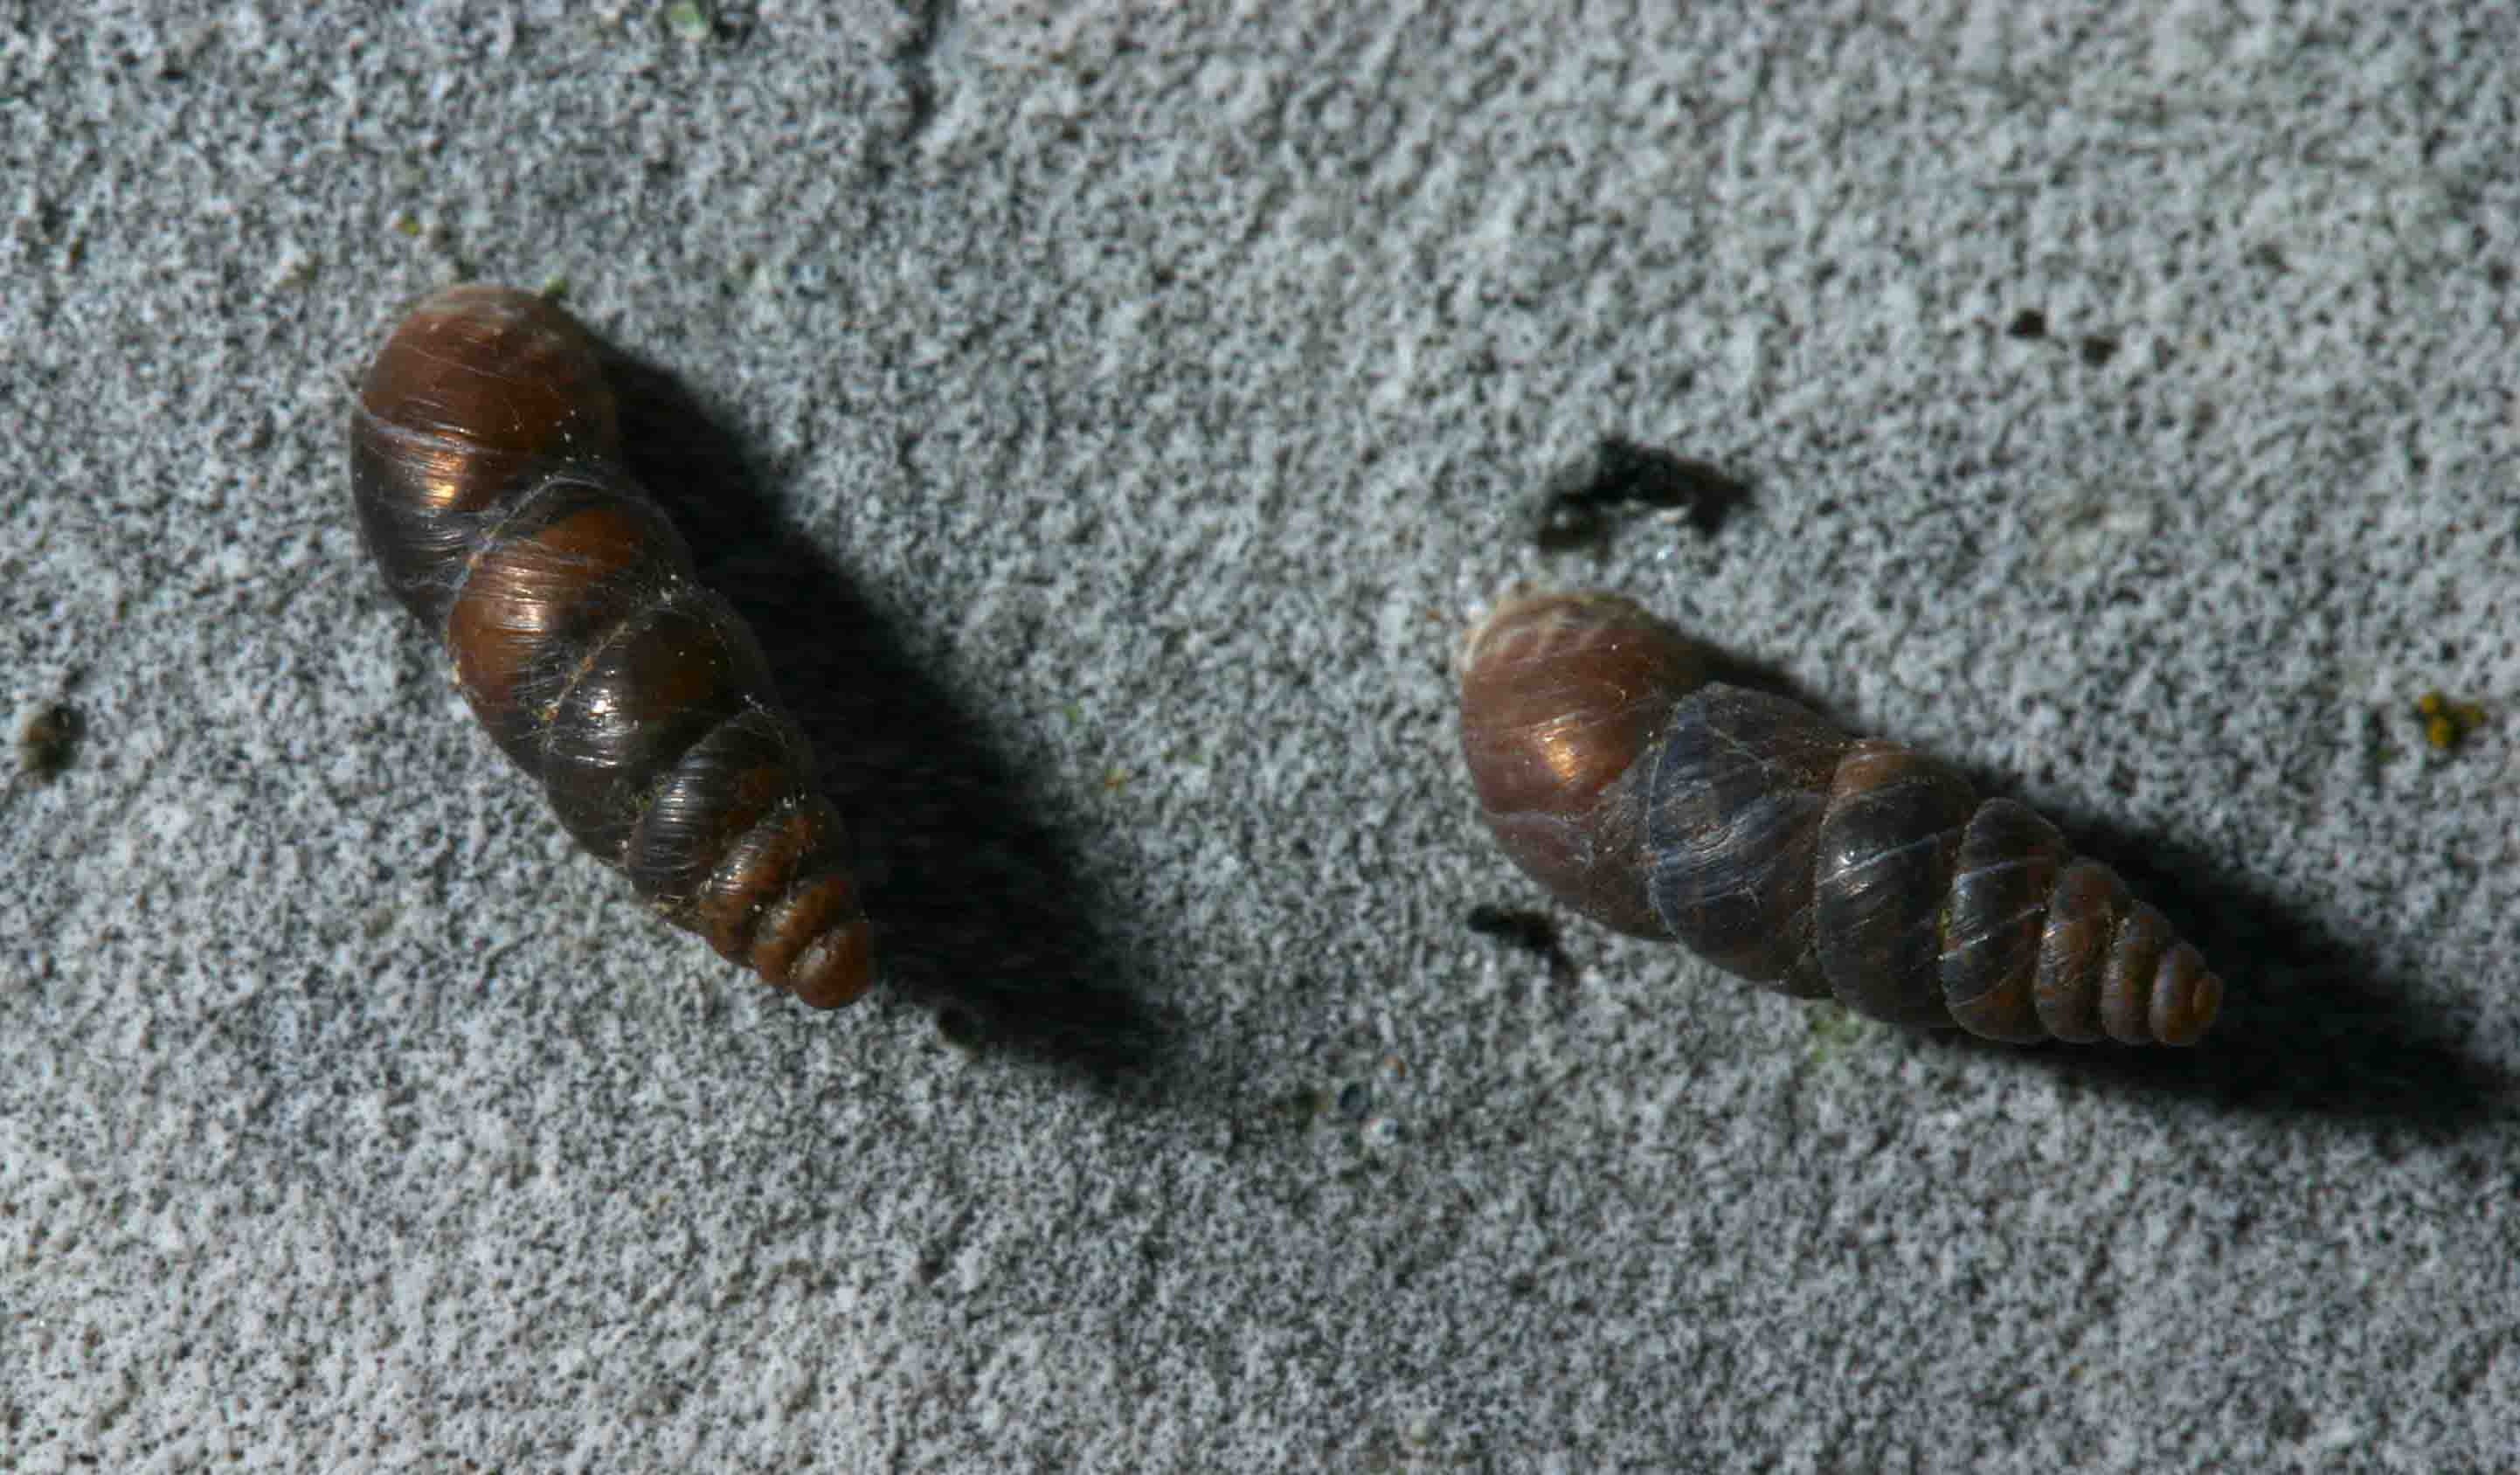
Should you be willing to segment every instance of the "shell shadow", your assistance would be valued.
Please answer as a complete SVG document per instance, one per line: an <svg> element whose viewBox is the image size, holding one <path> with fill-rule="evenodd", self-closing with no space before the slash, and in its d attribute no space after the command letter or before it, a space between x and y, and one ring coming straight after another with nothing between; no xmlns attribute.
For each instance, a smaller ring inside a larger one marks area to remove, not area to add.
<svg viewBox="0 0 2520 1475"><path fill-rule="evenodd" d="M782 695L813 745L826 789L851 829L885 985L937 1010L940 1031L956 1043L1076 1069L1107 1085L1151 1067L1163 1042L1152 1013L1123 979L1127 966L1097 919L1108 914L1100 885L1078 866L1072 845L1032 818L1041 808L975 720L920 668L836 560L800 534L768 497L741 439L670 373L608 343L606 369L619 398L625 461L632 475L663 505L691 545L703 582L727 598L756 633Z"/></svg>

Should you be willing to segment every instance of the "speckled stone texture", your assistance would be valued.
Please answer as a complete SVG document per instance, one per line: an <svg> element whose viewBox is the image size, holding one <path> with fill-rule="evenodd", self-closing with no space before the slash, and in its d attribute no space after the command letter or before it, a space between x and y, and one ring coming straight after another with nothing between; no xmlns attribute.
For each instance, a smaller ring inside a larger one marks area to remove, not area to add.
<svg viewBox="0 0 2520 1475"><path fill-rule="evenodd" d="M104 6L0 3L0 679L12 732L59 701L80 718L62 772L11 781L0 829L0 1467L16 1470L2483 1470L2511 1467L2520 1420L2520 12L2507 4L1723 4L752 5ZM2170 910L2231 986L2223 1025L2194 1052L2024 1051L1912 1036L1729 984L1685 954L1556 917L1555 943L1472 911L1544 906L1483 836L1456 757L1451 663L1467 623L1514 585L1617 589L1826 708L2038 806ZM866 839L897 986L849 1013L809 1014L644 915L495 753L362 558L345 500L347 385L406 300L463 276L544 287L665 379L641 422L645 468L697 509L694 544L751 616ZM1640 505L1668 457L1705 461L1749 490L1718 514ZM1153 1043L1115 1080L1076 1067L1116 989ZM1615 493L1580 547L1535 546L1541 498ZM2437 750L2411 708L2428 690L2482 707L2483 725Z"/></svg>

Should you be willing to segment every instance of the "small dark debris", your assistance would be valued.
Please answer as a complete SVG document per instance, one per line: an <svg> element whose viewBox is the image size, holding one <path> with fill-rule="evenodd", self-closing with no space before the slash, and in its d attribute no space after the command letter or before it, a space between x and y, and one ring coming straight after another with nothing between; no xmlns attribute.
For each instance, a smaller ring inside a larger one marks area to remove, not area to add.
<svg viewBox="0 0 2520 1475"><path fill-rule="evenodd" d="M1473 933L1508 942L1526 951L1544 953L1559 947L1558 933L1553 920L1541 912L1508 909L1481 903L1471 909L1465 923Z"/></svg>
<svg viewBox="0 0 2520 1475"><path fill-rule="evenodd" d="M69 766L84 727L77 710L65 703L52 703L38 710L22 729L19 740L19 760L21 772L39 781L52 779Z"/></svg>
<svg viewBox="0 0 2520 1475"><path fill-rule="evenodd" d="M1713 536L1732 511L1750 498L1750 485L1711 465L1615 436L1603 438L1594 453L1557 479L1542 500L1534 541L1540 551L1553 553L1605 544L1615 514L1634 510L1663 511L1686 509L1689 525L1701 535Z"/></svg>
<svg viewBox="0 0 2520 1475"><path fill-rule="evenodd" d="M2037 339L2045 337L2048 332L2048 322L2043 312L2036 309L2025 309L2017 314L2005 330L2007 335L2016 339Z"/></svg>
<svg viewBox="0 0 2520 1475"><path fill-rule="evenodd" d="M1574 981L1576 965L1564 948L1555 921L1546 913L1481 904L1471 908L1464 924L1476 935L1492 938L1548 961L1552 977L1563 984Z"/></svg>
<svg viewBox="0 0 2520 1475"><path fill-rule="evenodd" d="M2112 336L2101 335L2090 335L2082 338L2079 351L2082 361L2088 366L2096 368L2106 365L2115 357L2120 347L2119 340Z"/></svg>
<svg viewBox="0 0 2520 1475"><path fill-rule="evenodd" d="M1350 1121L1362 1120L1372 1108L1372 1093L1370 1087L1361 1082L1350 1082L1339 1089L1335 1098L1334 1109L1339 1116Z"/></svg>

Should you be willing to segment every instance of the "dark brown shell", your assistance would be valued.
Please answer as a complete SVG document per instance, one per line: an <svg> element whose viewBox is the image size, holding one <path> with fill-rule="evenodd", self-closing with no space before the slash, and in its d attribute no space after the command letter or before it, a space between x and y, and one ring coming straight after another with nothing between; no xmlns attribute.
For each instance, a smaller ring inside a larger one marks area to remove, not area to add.
<svg viewBox="0 0 2520 1475"><path fill-rule="evenodd" d="M1462 676L1462 744L1483 814L1509 856L1568 906L1623 931L1680 941L1728 971L1796 997L1832 996L1857 1012L1910 1026L1962 1028L1989 1039L2194 1044L2219 1008L2222 983L2153 909L2134 901L2107 866L2072 856L2053 827L2012 800L1980 801L1966 782L1943 765L1887 740L1852 738L1789 699L1707 680L1708 653L1623 598L1586 595L1526 598L1503 605L1469 640Z"/></svg>
<svg viewBox="0 0 2520 1475"><path fill-rule="evenodd" d="M689 551L661 509L623 472L615 402L598 347L583 328L549 301L512 290L464 286L426 298L398 326L365 376L351 425L352 497L369 552L392 594L446 647L462 693L497 744L542 785L560 821L586 849L620 871L662 916L818 1008L850 1003L873 981L873 953L836 813L815 786L809 745L778 700L753 635L722 599L697 583Z"/></svg>

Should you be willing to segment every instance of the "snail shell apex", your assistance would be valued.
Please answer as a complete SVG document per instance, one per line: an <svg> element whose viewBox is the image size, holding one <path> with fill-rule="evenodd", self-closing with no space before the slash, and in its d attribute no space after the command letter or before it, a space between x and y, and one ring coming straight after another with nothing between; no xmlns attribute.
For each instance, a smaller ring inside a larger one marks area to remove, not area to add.
<svg viewBox="0 0 2520 1475"><path fill-rule="evenodd" d="M1981 800L1957 772L1889 740L1851 738L1797 702L1708 679L1712 656L1629 601L1608 595L1543 595L1507 602L1469 638L1462 661L1462 745L1480 809L1506 853L1566 905L1622 932L1680 941L1727 971L1794 997L1833 997L1855 1011L1907 1026L1954 1027L1996 1040L2193 1044L2212 1024L2223 987L2197 953L2099 862L2075 858L2054 827L2010 799Z"/></svg>

